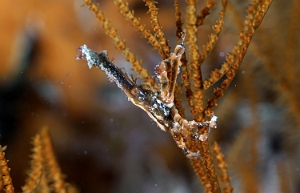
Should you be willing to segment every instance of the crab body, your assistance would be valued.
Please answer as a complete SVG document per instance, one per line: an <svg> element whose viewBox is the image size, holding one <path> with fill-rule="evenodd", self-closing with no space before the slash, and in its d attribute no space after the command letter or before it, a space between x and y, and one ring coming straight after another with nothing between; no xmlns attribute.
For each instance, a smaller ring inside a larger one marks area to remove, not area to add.
<svg viewBox="0 0 300 193"><path fill-rule="evenodd" d="M117 84L118 87L122 89L132 103L145 111L151 119L155 121L162 130L171 132L178 146L189 156L195 157L199 155L198 153L189 151L184 140L186 134L183 134L183 131L187 131L197 140L203 141L207 140L210 128L216 128L216 123L217 117L213 115L210 121L200 122L193 121L188 121L182 117L180 115L173 102L174 100L174 93L177 77L181 64L181 57L185 50L183 42L175 47L174 53L171 53L169 58L162 61L156 68L156 74L154 78L157 82L154 86L146 83L139 85L123 71L110 61L106 50L102 51L99 53L95 52L84 45L78 48L79 54L78 59L86 59L89 67L90 68L94 66L99 68L106 73L109 80ZM209 127L208 132L200 134L198 127Z"/></svg>

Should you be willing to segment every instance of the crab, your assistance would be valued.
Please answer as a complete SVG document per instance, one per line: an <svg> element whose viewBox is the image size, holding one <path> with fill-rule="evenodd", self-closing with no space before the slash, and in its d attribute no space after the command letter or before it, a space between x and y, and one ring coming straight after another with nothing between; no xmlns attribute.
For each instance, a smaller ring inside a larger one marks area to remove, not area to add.
<svg viewBox="0 0 300 193"><path fill-rule="evenodd" d="M217 116L213 115L209 121L202 122L190 121L187 120L180 115L174 104L174 93L177 77L178 76L181 64L181 58L185 51L184 43L184 38L182 38L182 42L175 47L174 52L170 54L170 57L160 62L156 67L156 72L153 78L156 82L154 87L149 84L145 84L137 85L136 81L119 68L108 58L108 54L106 50L104 50L98 53L90 49L85 45L79 47L78 49L79 55L77 56L77 60L82 59L86 59L89 68L95 67L99 68L106 73L107 76L110 81L116 83L117 86L122 89L132 103L145 111L151 119L155 121L160 128L164 131L170 132L174 138L179 148L181 148L188 157L199 157L199 152L191 152L185 143L185 137L187 137L187 131L192 134L194 140L206 141L208 137L211 128L216 128ZM200 134L198 127L208 127L207 133Z"/></svg>

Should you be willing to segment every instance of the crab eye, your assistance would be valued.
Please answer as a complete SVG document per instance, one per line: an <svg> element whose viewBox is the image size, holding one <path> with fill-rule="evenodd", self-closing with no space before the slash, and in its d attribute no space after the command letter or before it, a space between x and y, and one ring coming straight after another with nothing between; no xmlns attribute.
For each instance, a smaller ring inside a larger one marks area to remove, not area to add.
<svg viewBox="0 0 300 193"><path fill-rule="evenodd" d="M138 94L138 89L136 87L132 89L131 88L130 92L133 96L134 95Z"/></svg>

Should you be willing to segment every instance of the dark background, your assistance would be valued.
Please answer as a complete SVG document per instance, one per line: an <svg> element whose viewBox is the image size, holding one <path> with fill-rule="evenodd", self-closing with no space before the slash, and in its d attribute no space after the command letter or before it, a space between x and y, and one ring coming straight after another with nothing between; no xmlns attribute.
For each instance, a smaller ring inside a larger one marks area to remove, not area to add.
<svg viewBox="0 0 300 193"><path fill-rule="evenodd" d="M106 49L116 65L124 69L130 74L135 74L120 52L115 49L111 39L106 36L99 23L86 7L81 7L82 2L69 0L57 1L29 0L25 1L1 1L0 13L0 144L8 146L6 153L15 189L20 191L25 182L26 174L30 166L31 143L32 137L44 127L48 128L51 134L57 159L67 181L76 186L80 192L138 192L145 193L156 192L198 192L202 189L188 161L168 133L161 131L153 121L140 109L131 104L121 90L108 81L104 73L96 69L89 70L84 61L76 61L76 49L84 44L97 51ZM299 61L299 15L296 10L300 7L298 0L281 2L275 0L256 34L237 76L225 95L215 109L218 117L218 128L210 133L210 142L218 141L227 161L233 186L237 192L300 192L299 151L300 111L299 96L300 76ZM99 6L112 21L112 25L117 29L121 38L126 40L128 47L134 52L151 74L160 57L132 26L126 22L111 1L99 1ZM220 67L226 55L237 42L238 31L246 14L247 2L241 3L235 0L227 9L225 26L218 43L203 67L204 76L208 78L210 70ZM168 1L158 1L160 22L173 50L176 42L173 3ZM205 43L220 9L220 1L211 13L199 29L199 45ZM130 6L150 30L149 15L146 15L147 9L142 1L129 0ZM184 16L185 2L181 2L182 12ZM199 8L204 6L201 0Z"/></svg>

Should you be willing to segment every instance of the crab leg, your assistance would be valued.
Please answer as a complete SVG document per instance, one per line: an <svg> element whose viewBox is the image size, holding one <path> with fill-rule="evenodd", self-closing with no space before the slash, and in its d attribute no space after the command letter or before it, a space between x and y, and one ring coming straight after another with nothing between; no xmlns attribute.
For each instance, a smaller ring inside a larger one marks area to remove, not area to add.
<svg viewBox="0 0 300 193"><path fill-rule="evenodd" d="M172 52L169 58L162 61L157 67L157 75L158 83L160 87L161 96L161 99L164 103L172 105L173 104L175 87L177 78L179 72L179 68L182 64L180 60L181 60L182 54L184 53L185 49L182 42L182 44L176 46L173 54Z"/></svg>

